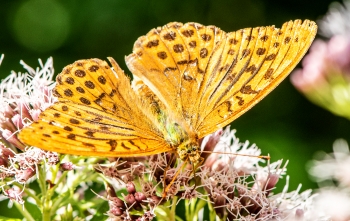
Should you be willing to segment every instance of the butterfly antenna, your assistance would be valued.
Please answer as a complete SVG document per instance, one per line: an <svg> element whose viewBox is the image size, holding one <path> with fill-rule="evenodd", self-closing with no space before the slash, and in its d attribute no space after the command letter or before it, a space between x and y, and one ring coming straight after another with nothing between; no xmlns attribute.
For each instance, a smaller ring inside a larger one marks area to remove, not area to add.
<svg viewBox="0 0 350 221"><path fill-rule="evenodd" d="M263 159L270 160L270 156L268 155L269 156L264 156L260 155L260 156L248 154L233 153L231 152L222 152L206 151L201 151L204 153L208 153L223 154L227 154L231 155L242 156L253 157Z"/></svg>

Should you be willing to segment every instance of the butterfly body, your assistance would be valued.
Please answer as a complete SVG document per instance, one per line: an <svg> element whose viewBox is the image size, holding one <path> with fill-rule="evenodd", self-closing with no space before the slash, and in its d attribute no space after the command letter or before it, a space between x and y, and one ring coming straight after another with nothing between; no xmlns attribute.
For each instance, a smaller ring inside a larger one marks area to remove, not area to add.
<svg viewBox="0 0 350 221"><path fill-rule="evenodd" d="M205 26L195 23L180 23L174 22L152 30L146 35L139 38L134 45L133 53L126 57L126 63L133 76L132 83L113 59L109 58L112 68L104 61L97 59L80 60L64 68L61 74L57 75L57 84L53 92L59 101L39 115L40 119L22 130L18 137L22 142L48 150L69 154L96 156L127 157L148 155L171 151L177 153L178 157L196 165L202 161L200 154L199 139L227 125L255 105L277 86L292 70L309 48L315 36L317 28L315 22L297 20L284 23L281 29L272 26L241 29L235 32L227 33L214 26Z"/></svg>
<svg viewBox="0 0 350 221"><path fill-rule="evenodd" d="M174 151L180 159L184 160L188 160L195 165L202 161L200 155L200 149L198 135L190 129L184 130L184 128L189 128L189 126L184 126L185 122L178 122L170 117L161 110L157 104L156 107L156 113L160 129L164 134L164 138Z"/></svg>

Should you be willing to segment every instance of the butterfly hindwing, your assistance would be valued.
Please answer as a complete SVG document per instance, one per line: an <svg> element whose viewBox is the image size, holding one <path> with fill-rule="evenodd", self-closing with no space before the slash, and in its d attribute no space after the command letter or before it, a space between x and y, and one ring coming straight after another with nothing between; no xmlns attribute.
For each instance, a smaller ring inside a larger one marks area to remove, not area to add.
<svg viewBox="0 0 350 221"><path fill-rule="evenodd" d="M24 143L40 147L44 149L70 154L102 156L139 156L159 153L171 150L162 133L152 119L156 117L149 106L138 98L130 85L130 81L119 68L114 60L110 60L114 68L114 72L106 62L97 59L79 60L71 65L67 66L57 78L58 83L54 91L59 100L41 114L40 120L23 129L19 136ZM33 135L39 139L32 139Z"/></svg>

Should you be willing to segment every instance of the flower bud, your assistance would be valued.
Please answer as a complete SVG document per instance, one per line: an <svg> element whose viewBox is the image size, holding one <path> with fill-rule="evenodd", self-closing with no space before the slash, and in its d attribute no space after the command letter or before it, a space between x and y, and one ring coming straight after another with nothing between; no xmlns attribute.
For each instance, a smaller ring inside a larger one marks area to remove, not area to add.
<svg viewBox="0 0 350 221"><path fill-rule="evenodd" d="M127 204L130 205L134 204L136 202L135 198L133 194L129 194L125 196L124 199Z"/></svg>
<svg viewBox="0 0 350 221"><path fill-rule="evenodd" d="M126 185L126 190L127 188L128 193L132 194L136 192L135 186L132 182L128 182Z"/></svg>
<svg viewBox="0 0 350 221"><path fill-rule="evenodd" d="M69 171L75 169L75 165L71 162L65 162L60 164L61 169L65 171Z"/></svg>
<svg viewBox="0 0 350 221"><path fill-rule="evenodd" d="M139 202L139 203L143 203L143 201L147 199L146 196L146 195L141 192L137 192L133 195L135 196L135 200Z"/></svg>

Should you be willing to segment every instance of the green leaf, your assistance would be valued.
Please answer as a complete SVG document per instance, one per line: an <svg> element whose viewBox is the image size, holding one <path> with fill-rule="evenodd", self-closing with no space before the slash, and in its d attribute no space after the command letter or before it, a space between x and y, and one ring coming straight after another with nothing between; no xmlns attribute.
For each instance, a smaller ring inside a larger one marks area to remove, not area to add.
<svg viewBox="0 0 350 221"><path fill-rule="evenodd" d="M35 220L42 220L42 213L38 207L36 207L38 206L27 201L24 205L28 212L29 210L30 214L34 219Z"/></svg>
<svg viewBox="0 0 350 221"><path fill-rule="evenodd" d="M98 221L107 219L108 217L105 215L106 213L109 209L108 201L104 201L100 206L96 208L96 213L90 221Z"/></svg>

